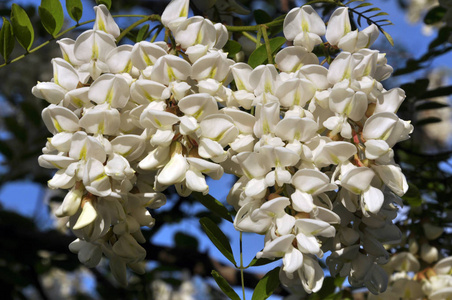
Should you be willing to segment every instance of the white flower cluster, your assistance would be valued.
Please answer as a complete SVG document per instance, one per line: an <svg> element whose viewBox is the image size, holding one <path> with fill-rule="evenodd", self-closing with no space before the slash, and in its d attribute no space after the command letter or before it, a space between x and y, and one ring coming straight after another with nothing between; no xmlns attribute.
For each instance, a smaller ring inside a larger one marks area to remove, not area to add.
<svg viewBox="0 0 452 300"><path fill-rule="evenodd" d="M388 262L389 254L382 245L401 239L401 232L392 222L398 212L393 203L398 203L408 187L400 168L394 163L392 147L399 141L407 139L412 130L410 123L399 119L395 114L404 98L404 91L397 89L386 91L380 82L390 76L392 68L386 64L385 55L366 48L378 37L378 29L372 25L361 31L352 31L347 8L339 8L333 13L326 29L322 20L309 5L289 11L284 23L284 36L295 45L285 48L276 55L277 68L273 65L259 66L253 70L245 64L236 64L231 68L238 89L232 95L245 110L255 106L256 120L245 133L254 136L258 141L239 149L230 146L231 160L240 166L241 177L230 192L228 200L238 211L234 224L238 230L265 234L265 247L257 254L258 258L284 258L280 278L286 286L301 285L308 294L321 288L324 276L317 259L322 257L324 252L331 251L327 264L332 275L348 276L352 285L364 285L375 294L386 289L387 276L379 265ZM331 47L343 49L330 64L328 69L320 65L317 58L311 51L321 42L324 34Z"/></svg>
<svg viewBox="0 0 452 300"><path fill-rule="evenodd" d="M452 257L443 258L438 261L441 254L436 247L432 245L432 241L437 240L444 233L444 228L432 224L424 221L422 223L422 229L418 237L412 229L406 248L406 239L403 239L401 245L404 251L398 252L392 255L388 263L383 267L390 276L388 287L386 291L378 295L369 295L367 299L371 300L384 299L426 299L437 300L450 299L452 296Z"/></svg>
<svg viewBox="0 0 452 300"><path fill-rule="evenodd" d="M443 258L433 266L420 271L420 264L417 258L411 252L400 252L393 256L388 264L385 268L392 274L388 288L385 292L378 295L369 295L368 300L407 299L420 299L439 300L450 299L452 296L452 257ZM412 276L413 272L417 274Z"/></svg>
<svg viewBox="0 0 452 300"><path fill-rule="evenodd" d="M284 259L280 275L282 283L288 286L301 286L309 293L321 289L324 274L317 260L326 251L333 251L327 262L333 275L349 276L351 284L366 285L374 294L386 288L387 280L380 266L388 261L388 253L382 244L400 239L400 231L391 223L397 212L395 204L408 188L405 177L393 160L392 147L411 133L412 126L395 115L404 97L404 91L397 89L386 91L380 82L390 76L392 68L386 64L385 55L368 48L378 36L378 30L374 24L361 31L352 31L347 8L338 8L330 18L328 28L311 6L305 6L291 10L284 21L284 36L295 45L284 48L275 56L276 64L261 65L253 69L245 63L233 63L221 49L229 38L225 27L198 16L188 18L188 0L173 0L162 14L161 23L172 31L176 45L144 41L131 45L115 45L120 30L104 5L96 7L96 20L93 30L84 31L76 40L64 39L59 42L64 57L53 59L54 77L52 82L37 83L32 94L51 103L42 113L44 121L52 135L38 160L42 167L59 169L49 183L50 188L70 189L58 211L58 216L70 216L69 226L78 238L70 247L88 267L97 265L103 254L109 258L112 271L119 282L126 283L126 266L141 273L146 252L139 244L145 241L139 227L153 225L154 220L146 208L158 208L166 202L161 192L173 184L180 195L187 196L193 191L208 193L205 175L219 180L225 170L240 177L227 198L238 211L234 224L238 230L265 234L265 247L256 257ZM323 41L323 35L328 42L327 46L339 53L326 69L312 50Z"/></svg>

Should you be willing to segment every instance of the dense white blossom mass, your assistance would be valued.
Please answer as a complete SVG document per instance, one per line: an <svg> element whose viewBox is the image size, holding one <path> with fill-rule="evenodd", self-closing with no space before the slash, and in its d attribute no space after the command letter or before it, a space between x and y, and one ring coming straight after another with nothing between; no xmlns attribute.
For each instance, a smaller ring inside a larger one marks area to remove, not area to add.
<svg viewBox="0 0 452 300"><path fill-rule="evenodd" d="M68 225L78 238L69 246L88 267L96 266L103 255L109 258L111 269L117 281L126 284L126 266L138 273L144 272L145 249L139 244L145 241L140 228L153 226L154 220L148 210L165 205L164 189L173 185L182 197L194 191L206 194L210 191L204 176L219 180L225 171L239 176L226 200L238 211L233 224L237 230L265 235L265 246L256 256L269 259L282 258L281 283L294 290L300 287L309 293L319 291L325 275L318 261L328 251L332 251L326 261L332 275L348 276L351 285L365 285L373 294L385 291L389 279L381 266L389 261L389 254L382 244L398 241L402 233L392 222L408 186L399 166L394 162L392 147L398 142L407 139L413 128L409 121L400 120L396 113L405 96L402 89L385 90L380 82L388 78L392 71L383 54L369 48L379 35L375 25L352 31L347 7L338 8L331 16L327 26L311 6L293 8L284 19L284 36L292 43L277 53L274 64L260 65L254 69L246 63L235 63L221 50L229 38L226 27L199 16L188 18L188 1L173 0L162 15L161 21L171 31L177 46L161 42L142 41L133 45L115 45L120 30L104 5L96 7L96 21L92 30L85 31L75 41L67 38L59 41L63 58L53 58L53 81L38 83L33 89L34 95L51 103L41 114L52 135L38 160L42 167L58 169L48 187L70 190L56 213L60 217L69 216ZM325 42L338 52L331 64L321 63L312 49Z"/></svg>

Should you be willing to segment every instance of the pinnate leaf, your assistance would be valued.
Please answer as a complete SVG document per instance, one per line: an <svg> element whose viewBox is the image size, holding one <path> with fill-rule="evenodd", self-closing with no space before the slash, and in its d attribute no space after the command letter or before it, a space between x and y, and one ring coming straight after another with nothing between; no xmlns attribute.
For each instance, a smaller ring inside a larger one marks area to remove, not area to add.
<svg viewBox="0 0 452 300"><path fill-rule="evenodd" d="M430 101L423 103L415 107L415 110L419 111L423 110L438 109L449 107L449 105L445 103L442 103L433 101Z"/></svg>
<svg viewBox="0 0 452 300"><path fill-rule="evenodd" d="M248 62L249 65L253 68L257 67L259 65L264 64L267 60L267 55L265 43L253 51L250 56ZM276 37L274 38L269 40L272 55L276 53L282 46L286 41L287 40L283 37Z"/></svg>
<svg viewBox="0 0 452 300"><path fill-rule="evenodd" d="M222 218L230 222L232 222L232 218L229 213L229 212L225 206L220 202L212 196L208 194L206 195L201 194L203 193L197 192L193 192L192 194L196 200L200 202L202 204L212 212L213 212Z"/></svg>
<svg viewBox="0 0 452 300"><path fill-rule="evenodd" d="M112 0L96 0L96 2L98 5L103 4L110 10L112 2L110 1Z"/></svg>
<svg viewBox="0 0 452 300"><path fill-rule="evenodd" d="M434 7L428 12L424 18L424 23L428 25L431 25L439 22L443 19L446 14L447 11L446 8L445 8L441 6L438 6Z"/></svg>
<svg viewBox="0 0 452 300"><path fill-rule="evenodd" d="M394 46L394 42L393 39L390 34L385 31L382 31L382 32L385 36L388 41L391 45L392 46Z"/></svg>
<svg viewBox="0 0 452 300"><path fill-rule="evenodd" d="M438 123L442 121L442 119L435 117L429 117L422 119L416 122L415 126L424 126L428 124Z"/></svg>
<svg viewBox="0 0 452 300"><path fill-rule="evenodd" d="M230 299L235 300L240 300L240 298L237 294L232 288L229 284L217 271L213 270L212 271L211 273L213 277L217 284L220 288Z"/></svg>
<svg viewBox="0 0 452 300"><path fill-rule="evenodd" d="M278 287L280 282L279 279L279 273L280 267L278 267L268 272L258 283L254 291L252 298L252 300L262 300L266 299L273 294L274 290Z"/></svg>
<svg viewBox="0 0 452 300"><path fill-rule="evenodd" d="M66 8L69 15L72 19L78 23L82 16L83 10L83 6L81 0L66 0Z"/></svg>
<svg viewBox="0 0 452 300"><path fill-rule="evenodd" d="M228 53L228 57L231 58L233 58L237 53L241 51L242 47L241 44L236 41L232 40L228 40L224 47L223 46L223 51Z"/></svg>
<svg viewBox="0 0 452 300"><path fill-rule="evenodd" d="M414 184L410 183L407 184L409 184L409 188L408 190L402 197L403 200L408 203L408 205L412 206L413 207L417 207L421 205L422 203L422 198L419 189Z"/></svg>
<svg viewBox="0 0 452 300"><path fill-rule="evenodd" d="M370 6L374 4L370 3L364 2L366 3L362 3L358 5L355 7L354 8L354 9Z"/></svg>
<svg viewBox="0 0 452 300"><path fill-rule="evenodd" d="M263 10L260 9L253 11L254 17L257 24L264 24L272 21L273 20L271 16L266 12Z"/></svg>
<svg viewBox="0 0 452 300"><path fill-rule="evenodd" d="M254 257L252 261L250 262L249 266L260 266L275 262L276 261L279 259L258 258Z"/></svg>
<svg viewBox="0 0 452 300"><path fill-rule="evenodd" d="M14 34L19 43L22 47L28 51L31 47L33 43L34 37L34 30L32 26L31 22L27 14L23 8L18 5L14 3L12 6L11 15L11 22Z"/></svg>
<svg viewBox="0 0 452 300"><path fill-rule="evenodd" d="M13 50L14 48L15 43L14 41L14 37L11 24L7 19L3 17L3 25L0 31L0 52L6 63L8 60L9 56Z"/></svg>
<svg viewBox="0 0 452 300"><path fill-rule="evenodd" d="M202 228L212 242L216 247L231 263L236 264L228 238L225 235L215 223L207 217L204 217L199 220Z"/></svg>
<svg viewBox="0 0 452 300"><path fill-rule="evenodd" d="M46 31L54 37L61 29L63 25L64 21L64 14L62 6L59 0L41 0L41 6L39 6L38 10L41 20L41 22Z"/></svg>
<svg viewBox="0 0 452 300"><path fill-rule="evenodd" d="M137 43L146 39L149 35L149 24L145 24L145 25L141 27L138 31L135 42Z"/></svg>

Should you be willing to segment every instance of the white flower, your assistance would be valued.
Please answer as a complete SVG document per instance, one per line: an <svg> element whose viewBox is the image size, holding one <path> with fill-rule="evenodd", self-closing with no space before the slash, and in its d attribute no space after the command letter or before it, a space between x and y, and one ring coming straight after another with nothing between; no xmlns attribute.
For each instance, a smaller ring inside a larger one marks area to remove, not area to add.
<svg viewBox="0 0 452 300"><path fill-rule="evenodd" d="M93 7L96 15L96 19L93 28L95 30L100 30L112 35L115 39L116 38L120 35L120 30L118 26L115 22L109 11L105 5L102 4L98 6Z"/></svg>
<svg viewBox="0 0 452 300"><path fill-rule="evenodd" d="M345 188L349 191L354 194L361 195L361 206L364 212L367 210L375 214L379 211L384 201L384 196L381 190L370 185L375 174L372 170L366 167L357 167L341 175L340 185ZM341 200L345 207L349 208L353 204L346 203L348 197L347 196ZM354 212L354 209L350 210Z"/></svg>
<svg viewBox="0 0 452 300"><path fill-rule="evenodd" d="M330 183L328 176L316 170L303 169L297 171L292 178L292 183L297 190L290 196L293 202L293 208L298 211L310 213L314 207L313 198L312 197L324 192L333 190L338 187L334 184Z"/></svg>
<svg viewBox="0 0 452 300"><path fill-rule="evenodd" d="M436 247L432 246L427 243L423 243L421 246L421 253L420 253L422 260L430 264L438 260L438 254L439 256L438 250Z"/></svg>
<svg viewBox="0 0 452 300"><path fill-rule="evenodd" d="M191 73L191 66L188 62L183 59L173 55L164 55L157 59L151 72L151 79L161 83L167 85L171 82L179 80L186 80Z"/></svg>
<svg viewBox="0 0 452 300"><path fill-rule="evenodd" d="M320 249L321 245L315 236L322 236L331 238L335 236L336 233L335 228L328 223L320 220L310 219L299 219L295 221L297 245L298 249L303 253L308 254L313 254L322 257L323 253Z"/></svg>
<svg viewBox="0 0 452 300"><path fill-rule="evenodd" d="M173 31L182 22L187 19L189 8L189 0L172 0L166 7L161 17L161 21L164 26L169 27Z"/></svg>
<svg viewBox="0 0 452 300"><path fill-rule="evenodd" d="M290 203L289 199L285 197L277 197L277 198L268 201L257 208L255 203L251 202L244 205L240 208L234 221L234 227L239 230L249 232L253 232L261 234L265 232L275 223L278 229L278 234L283 235L290 233L296 220L292 216L288 215L284 210Z"/></svg>
<svg viewBox="0 0 452 300"><path fill-rule="evenodd" d="M294 40L294 45L298 46L302 46L309 52L313 51L314 46L321 43L322 41L320 37L325 34L325 26L323 21L314 9L310 5L306 5L299 8L292 9L287 15L284 21L283 30L285 37L290 41Z"/></svg>
<svg viewBox="0 0 452 300"><path fill-rule="evenodd" d="M316 55L310 52L306 51L304 47L298 46L290 46L283 49L277 53L275 57L275 61L280 71L289 73L291 72L295 72L305 65L318 64L319 60Z"/></svg>
<svg viewBox="0 0 452 300"><path fill-rule="evenodd" d="M348 7L339 7L334 11L329 20L325 36L329 43L333 45L337 45L342 37L351 31L351 26L349 17L348 12Z"/></svg>
<svg viewBox="0 0 452 300"><path fill-rule="evenodd" d="M129 90L129 85L125 78L121 75L103 74L95 80L92 84L89 89L88 95L91 100L98 104L106 103L114 108L122 108L126 105L129 98L130 91Z"/></svg>
<svg viewBox="0 0 452 300"><path fill-rule="evenodd" d="M55 134L63 132L73 132L78 131L79 127L79 120L77 116L70 110L64 107L58 106L52 104L44 109L42 113L42 117L45 124L47 128L51 133Z"/></svg>
<svg viewBox="0 0 452 300"><path fill-rule="evenodd" d="M177 29L174 34L176 42L184 49L194 45L204 45L209 47L207 48L212 48L216 42L216 29L211 21L200 16L194 16L184 21L178 25Z"/></svg>
<svg viewBox="0 0 452 300"><path fill-rule="evenodd" d="M96 59L105 62L106 58L110 51L117 47L113 36L102 31L96 30L88 30L81 34L76 40L74 47L74 53L76 58L80 61L86 63L92 60Z"/></svg>
<svg viewBox="0 0 452 300"><path fill-rule="evenodd" d="M243 172L250 181L247 183L244 191L247 196L259 198L265 194L266 189L268 186L265 181L265 177L271 169L271 164L268 160L266 156L262 154L253 152L242 152L235 156L233 160L240 165Z"/></svg>

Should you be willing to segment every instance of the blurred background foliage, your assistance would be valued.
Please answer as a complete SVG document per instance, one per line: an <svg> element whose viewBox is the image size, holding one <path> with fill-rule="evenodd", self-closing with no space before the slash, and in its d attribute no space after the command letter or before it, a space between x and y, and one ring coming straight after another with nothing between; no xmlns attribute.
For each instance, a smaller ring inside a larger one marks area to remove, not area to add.
<svg viewBox="0 0 452 300"><path fill-rule="evenodd" d="M49 134L41 119L41 111L48 104L34 97L30 91L37 81L48 81L52 76L50 59L61 55L55 41L44 48L0 70L0 191L13 183L32 182L40 186L39 200L42 204L34 205L28 197L21 198L12 193L3 193L0 210L0 294L5 299L224 299L223 295L209 278L212 269L216 269L233 285L239 283L239 274L235 268L227 266L199 249L199 236L177 231L171 247L155 243L152 238L166 225L208 215L218 224L222 221L204 209L195 208L194 198L179 198L171 189L167 193L169 204L163 209L152 213L156 220L156 226L151 230L146 231L149 272L142 276L133 275L127 288L119 287L112 279L106 263L90 270L82 267L75 254L70 253L67 246L74 238L65 231L64 222L51 219L51 209L59 204L64 194L46 189L47 180L52 177L52 171L38 166L37 160ZM406 92L407 98L400 109L399 116L414 123L415 131L411 139L398 145L395 150L396 160L401 166L410 184L409 192L403 197L405 205L397 222L405 234L405 239L396 247L397 251L408 250L411 240L430 244L438 249L441 257L450 256L452 247L452 164L450 96L452 92L450 77L452 64L443 58L452 50L450 21L444 20L445 11L436 0L397 0L397 5L406 12L407 21L424 24L422 29L431 41L424 53L415 52L398 43L393 48L380 37L379 50L388 53L389 63L394 66L394 77L384 83L387 89L400 85ZM197 14L207 15L214 21L225 21L236 25L268 22L303 2L290 0L238 0L245 15L221 11L217 6L207 10L202 0L192 1L191 8ZM129 1L113 1L112 13L161 14L168 1L127 0ZM30 18L35 32L35 46L51 38L41 24L37 11L37 4L32 1L20 1ZM22 215L15 211L5 209L3 205L13 202L17 206L25 207L35 205L37 209L44 207L45 212ZM323 299L334 292L336 286L341 286L342 282L326 279L323 290L312 299ZM435 240L426 238L426 223L443 229ZM0 1L0 16L10 17L12 1ZM132 42L147 36L138 28L131 32L123 42ZM262 274L246 273L246 286L254 287ZM361 297L347 286L335 298ZM318 4L326 18L335 6ZM79 27L64 36L74 38L87 28ZM85 8L82 21L89 19L85 15L96 2L83 2ZM11 57L22 55L25 51L16 45ZM373 4L378 7L391 0L372 0ZM230 54L239 50L240 46L228 44ZM283 296L288 293L280 288L274 293ZM74 23L67 18L64 29ZM217 0L218 7L227 0ZM249 45L243 44L241 49L246 50ZM274 35L280 34L279 30L273 30ZM244 40L235 34L235 40Z"/></svg>

